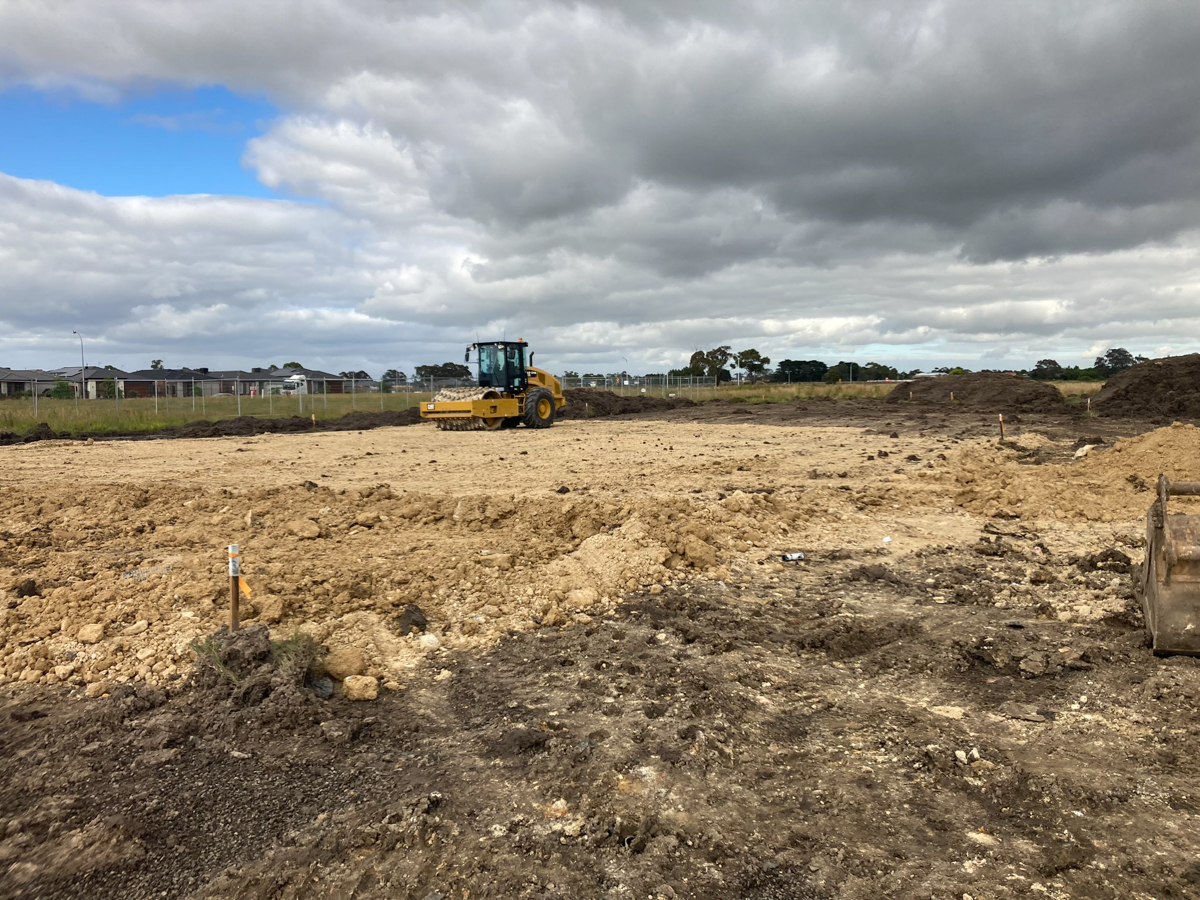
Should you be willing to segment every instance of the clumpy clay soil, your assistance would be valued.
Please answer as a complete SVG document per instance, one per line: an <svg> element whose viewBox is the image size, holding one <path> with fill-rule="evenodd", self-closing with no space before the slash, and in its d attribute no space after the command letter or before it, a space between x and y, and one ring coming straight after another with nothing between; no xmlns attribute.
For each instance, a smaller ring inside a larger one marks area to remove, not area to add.
<svg viewBox="0 0 1200 900"><path fill-rule="evenodd" d="M1139 436L1080 432L1073 416L1041 431L1022 426L998 445L988 412L935 418L883 404L805 409L668 409L663 418L567 420L546 431L440 432L430 426L156 442L40 442L0 450L0 897L56 898L737 898L826 900L1194 897L1200 889L1200 728L1194 722L1200 665L1150 655L1131 588L1155 474L1190 475L1198 431L1182 425ZM225 545L239 543L249 588L243 629L227 633Z"/></svg>
<svg viewBox="0 0 1200 900"><path fill-rule="evenodd" d="M964 408L1001 414L1019 412L1066 413L1070 408L1061 392L1052 385L1013 375L981 373L922 378L899 384L884 398L887 403L908 403L924 406L960 406Z"/></svg>
<svg viewBox="0 0 1200 900"><path fill-rule="evenodd" d="M1140 363L1113 376L1092 400L1092 407L1102 416L1137 416L1149 418L1200 420L1200 353L1163 358Z"/></svg>

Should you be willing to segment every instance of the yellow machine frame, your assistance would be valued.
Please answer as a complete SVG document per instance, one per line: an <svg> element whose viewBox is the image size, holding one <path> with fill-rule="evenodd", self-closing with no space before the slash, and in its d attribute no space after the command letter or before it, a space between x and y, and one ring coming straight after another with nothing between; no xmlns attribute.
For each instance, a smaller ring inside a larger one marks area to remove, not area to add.
<svg viewBox="0 0 1200 900"><path fill-rule="evenodd" d="M420 407L420 417L434 421L438 427L447 430L492 430L524 424L528 427L540 428L552 425L558 410L567 405L560 381L545 370L525 364L525 341L474 344L466 350L468 362L472 350L479 348L501 348L502 354L508 347L519 365L515 372L480 372L481 386L444 389Z"/></svg>

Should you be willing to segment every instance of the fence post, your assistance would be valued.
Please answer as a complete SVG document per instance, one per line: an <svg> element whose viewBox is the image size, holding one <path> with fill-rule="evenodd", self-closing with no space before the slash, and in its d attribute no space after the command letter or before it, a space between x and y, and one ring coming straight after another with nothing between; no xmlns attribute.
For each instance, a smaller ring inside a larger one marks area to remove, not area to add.
<svg viewBox="0 0 1200 900"><path fill-rule="evenodd" d="M157 380L153 381L154 387L155 409L156 417L159 411L158 404L158 395Z"/></svg>
<svg viewBox="0 0 1200 900"><path fill-rule="evenodd" d="M193 414L195 410L195 381L194 376L191 380L191 388L192 408Z"/></svg>
<svg viewBox="0 0 1200 900"><path fill-rule="evenodd" d="M237 400L238 417L242 416L242 410L240 386L240 379L235 375L235 392Z"/></svg>

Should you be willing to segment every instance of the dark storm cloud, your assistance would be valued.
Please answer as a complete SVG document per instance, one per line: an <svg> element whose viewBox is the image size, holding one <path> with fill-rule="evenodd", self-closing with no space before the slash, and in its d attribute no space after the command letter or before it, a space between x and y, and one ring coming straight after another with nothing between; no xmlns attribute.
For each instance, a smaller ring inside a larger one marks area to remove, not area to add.
<svg viewBox="0 0 1200 900"><path fill-rule="evenodd" d="M93 0L0 6L0 80L103 98L152 85L222 84L272 98L283 114L248 146L245 161L266 184L325 205L169 198L116 201L12 181L0 187L0 209L13 233L2 297L38 295L41 306L3 300L0 318L34 335L53 318L80 315L124 329L132 302L213 330L223 308L309 310L335 340L351 341L364 322L427 334L535 328L563 359L616 343L647 361L686 356L692 345L745 340L776 348L979 347L969 352L1037 352L1056 336L1087 352L1106 335L1138 334L1148 349L1177 341L1182 323L1196 323L1197 224L1200 209L1200 17L1190 2L900 2L461 2Z"/></svg>

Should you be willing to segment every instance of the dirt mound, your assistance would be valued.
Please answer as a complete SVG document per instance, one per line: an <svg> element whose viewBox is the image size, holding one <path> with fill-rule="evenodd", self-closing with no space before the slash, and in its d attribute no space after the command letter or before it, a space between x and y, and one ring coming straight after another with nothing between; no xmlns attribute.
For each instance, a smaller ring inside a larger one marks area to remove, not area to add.
<svg viewBox="0 0 1200 900"><path fill-rule="evenodd" d="M252 416L241 416L220 420L197 420L183 425L166 427L154 432L134 431L110 431L102 432L56 433L45 423L38 424L23 435L0 430L0 446L60 439L115 439L120 438L153 439L232 437L242 437L273 433L298 433L316 431L353 431L418 424L421 420L418 408L414 407L401 411L352 412L335 419L317 419L315 426L311 416L294 416L283 418L263 418Z"/></svg>
<svg viewBox="0 0 1200 900"><path fill-rule="evenodd" d="M666 398L644 395L625 397L609 391L584 388L568 390L565 394L568 402L567 406L558 413L559 418L588 418L657 412L695 406L694 401L686 398Z"/></svg>
<svg viewBox="0 0 1200 900"><path fill-rule="evenodd" d="M311 419L297 416L278 419L267 419L250 416L239 416L234 418L215 421L200 420L176 427L162 429L154 436L161 437L200 438L234 436L249 436L266 433L292 433L315 430Z"/></svg>
<svg viewBox="0 0 1200 900"><path fill-rule="evenodd" d="M1043 412L1064 412L1071 408L1059 390L1050 385L1018 376L987 373L975 373L922 379L900 384L884 399L889 403L909 403L925 405L954 406L1005 414L1010 411Z"/></svg>
<svg viewBox="0 0 1200 900"><path fill-rule="evenodd" d="M1104 416L1123 416L1145 418L1200 418L1200 354L1189 354L1183 356L1162 358L1141 363L1113 376L1092 400L1092 408Z"/></svg>
<svg viewBox="0 0 1200 900"><path fill-rule="evenodd" d="M1138 487L1142 484L1153 485L1158 475L1164 473L1174 480L1195 480L1200 474L1200 430L1195 425L1176 424L1131 438L1119 441L1108 451L1088 456L1080 466L1082 470L1098 478L1104 478L1114 484L1128 483Z"/></svg>
<svg viewBox="0 0 1200 900"><path fill-rule="evenodd" d="M990 516L1017 515L1021 517L1110 522L1141 519L1153 498L1152 489L1158 475L1164 473L1174 480L1193 480L1197 474L1197 461L1200 457L1200 427L1177 424L1117 442L1110 449L1094 451L1079 460L1063 465L1021 465L1018 453L990 448L970 448L954 458L955 479L961 487L955 498L962 507Z"/></svg>
<svg viewBox="0 0 1200 900"><path fill-rule="evenodd" d="M234 436L247 436L270 433L296 433L312 431L334 431L367 430L382 427L393 427L417 424L422 420L416 407L402 411L352 412L335 419L325 420L317 419L315 426L312 417L294 416L283 418L262 418L250 416L243 416L217 421L200 420L179 427L162 429L154 436L163 437L196 438Z"/></svg>
<svg viewBox="0 0 1200 900"><path fill-rule="evenodd" d="M351 412L337 419L323 422L318 420L319 428L336 431L351 430L366 430L382 427L394 427L418 424L422 421L417 407L399 411L359 412Z"/></svg>
<svg viewBox="0 0 1200 900"><path fill-rule="evenodd" d="M317 664L321 647L309 636L301 631L284 640L272 640L267 625L252 625L231 634L225 626L206 639L191 644L197 660L188 682L192 704L209 731L230 731L242 724L278 724L296 727L310 722L319 704L314 688L319 690L320 685L310 685L310 676Z"/></svg>
<svg viewBox="0 0 1200 900"><path fill-rule="evenodd" d="M64 436L56 434L46 423L39 423L22 436L10 431L0 431L0 446L23 443L31 443L46 440L54 440Z"/></svg>

